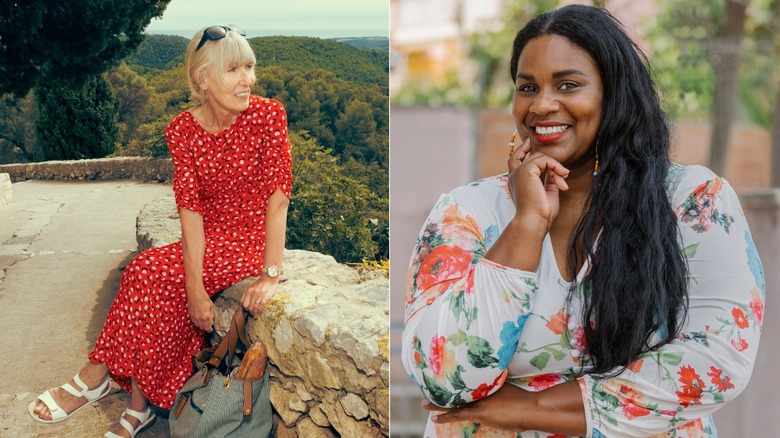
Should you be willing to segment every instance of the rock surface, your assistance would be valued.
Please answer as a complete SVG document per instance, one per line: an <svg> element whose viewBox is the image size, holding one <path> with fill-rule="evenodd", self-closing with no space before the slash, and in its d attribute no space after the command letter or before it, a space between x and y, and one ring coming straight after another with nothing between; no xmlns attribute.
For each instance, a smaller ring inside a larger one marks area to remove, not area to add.
<svg viewBox="0 0 780 438"><path fill-rule="evenodd" d="M284 272L279 291L260 317L247 321L247 336L251 342L263 341L267 347L271 380L271 400L277 416L278 436L323 436L368 437L389 435L389 328L388 279L379 272L371 271L362 272L337 262L330 256L302 250L286 250L284 256ZM150 202L139 214L137 224L139 250L170 243L180 237L178 218L172 195ZM215 338L225 333L244 289L254 279L249 278L222 292L216 300Z"/></svg>

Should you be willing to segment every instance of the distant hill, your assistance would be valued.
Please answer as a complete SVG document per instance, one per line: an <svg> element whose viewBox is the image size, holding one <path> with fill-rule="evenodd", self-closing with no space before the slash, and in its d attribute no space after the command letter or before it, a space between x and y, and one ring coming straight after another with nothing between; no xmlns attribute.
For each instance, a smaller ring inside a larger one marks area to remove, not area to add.
<svg viewBox="0 0 780 438"><path fill-rule="evenodd" d="M349 81L377 84L383 87L388 87L389 59L388 50L381 50L355 47L349 44L332 40L309 37L286 36L253 37L249 41L255 50L258 66L262 67L275 65L285 69L290 69L294 71L306 71L316 69L323 69L333 72L337 77Z"/></svg>
<svg viewBox="0 0 780 438"><path fill-rule="evenodd" d="M258 67L274 66L295 71L306 71L316 69L324 69L332 72L339 78L350 81L388 86L389 61L388 54L388 39L384 37L342 38L335 40L308 37L287 36L253 37L248 40L256 53ZM189 40L179 36L150 34L146 37L135 54L129 56L125 60L128 65L140 66L146 69L168 70L183 61L183 55Z"/></svg>
<svg viewBox="0 0 780 438"><path fill-rule="evenodd" d="M129 65L138 65L146 68L150 68L162 70L172 68L177 62L182 62L185 50L189 40L183 37L170 35L146 35L145 39L140 45L136 53L126 57L125 62Z"/></svg>
<svg viewBox="0 0 780 438"><path fill-rule="evenodd" d="M368 48L389 51L389 38L385 37L344 37L342 38L329 38L332 40L349 44L358 48Z"/></svg>

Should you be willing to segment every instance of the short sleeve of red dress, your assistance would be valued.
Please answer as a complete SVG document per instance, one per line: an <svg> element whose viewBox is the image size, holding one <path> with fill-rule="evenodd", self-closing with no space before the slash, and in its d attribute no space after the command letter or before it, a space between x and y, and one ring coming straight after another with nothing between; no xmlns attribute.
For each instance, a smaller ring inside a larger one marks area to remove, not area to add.
<svg viewBox="0 0 780 438"><path fill-rule="evenodd" d="M179 115L166 127L165 136L172 159L174 171L173 184L173 190L178 211L185 208L203 215L203 210L200 198L198 178L195 168L195 158L190 139L189 126L185 121L183 115Z"/></svg>
<svg viewBox="0 0 780 438"><path fill-rule="evenodd" d="M268 99L268 104L264 105L262 117L266 130L264 141L265 145L261 151L263 167L263 177L267 184L268 192L272 194L279 188L289 199L291 195L292 185L292 175L291 170L292 166L291 145L288 138L288 123L285 109L281 103L272 99Z"/></svg>

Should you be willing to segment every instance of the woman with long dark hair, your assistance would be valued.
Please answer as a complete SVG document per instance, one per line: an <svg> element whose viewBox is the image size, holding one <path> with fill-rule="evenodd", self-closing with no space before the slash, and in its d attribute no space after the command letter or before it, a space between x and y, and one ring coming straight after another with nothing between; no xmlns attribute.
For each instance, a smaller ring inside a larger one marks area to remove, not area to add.
<svg viewBox="0 0 780 438"><path fill-rule="evenodd" d="M643 54L608 12L588 6L573 5L539 15L516 35L509 71L515 87L512 107L518 138L513 138L507 174L481 180L443 195L433 208L419 236L410 267L403 347L404 366L430 402L423 405L433 412L424 436L504 436L531 437L541 433L571 436L717 436L710 414L741 392L751 375L763 317L764 274L738 200L728 183L702 166L681 166L670 162L670 130Z"/></svg>

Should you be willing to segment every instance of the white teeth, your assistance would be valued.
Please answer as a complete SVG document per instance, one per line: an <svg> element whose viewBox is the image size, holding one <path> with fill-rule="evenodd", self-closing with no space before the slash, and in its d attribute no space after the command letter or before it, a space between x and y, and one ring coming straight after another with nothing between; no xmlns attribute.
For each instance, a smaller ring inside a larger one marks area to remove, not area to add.
<svg viewBox="0 0 780 438"><path fill-rule="evenodd" d="M240 97L244 97L248 95L249 94L248 90L247 92L237 93L236 96Z"/></svg>
<svg viewBox="0 0 780 438"><path fill-rule="evenodd" d="M559 133L564 131L570 127L567 125L560 125L556 126L538 126L534 128L537 134L542 135L550 135Z"/></svg>

